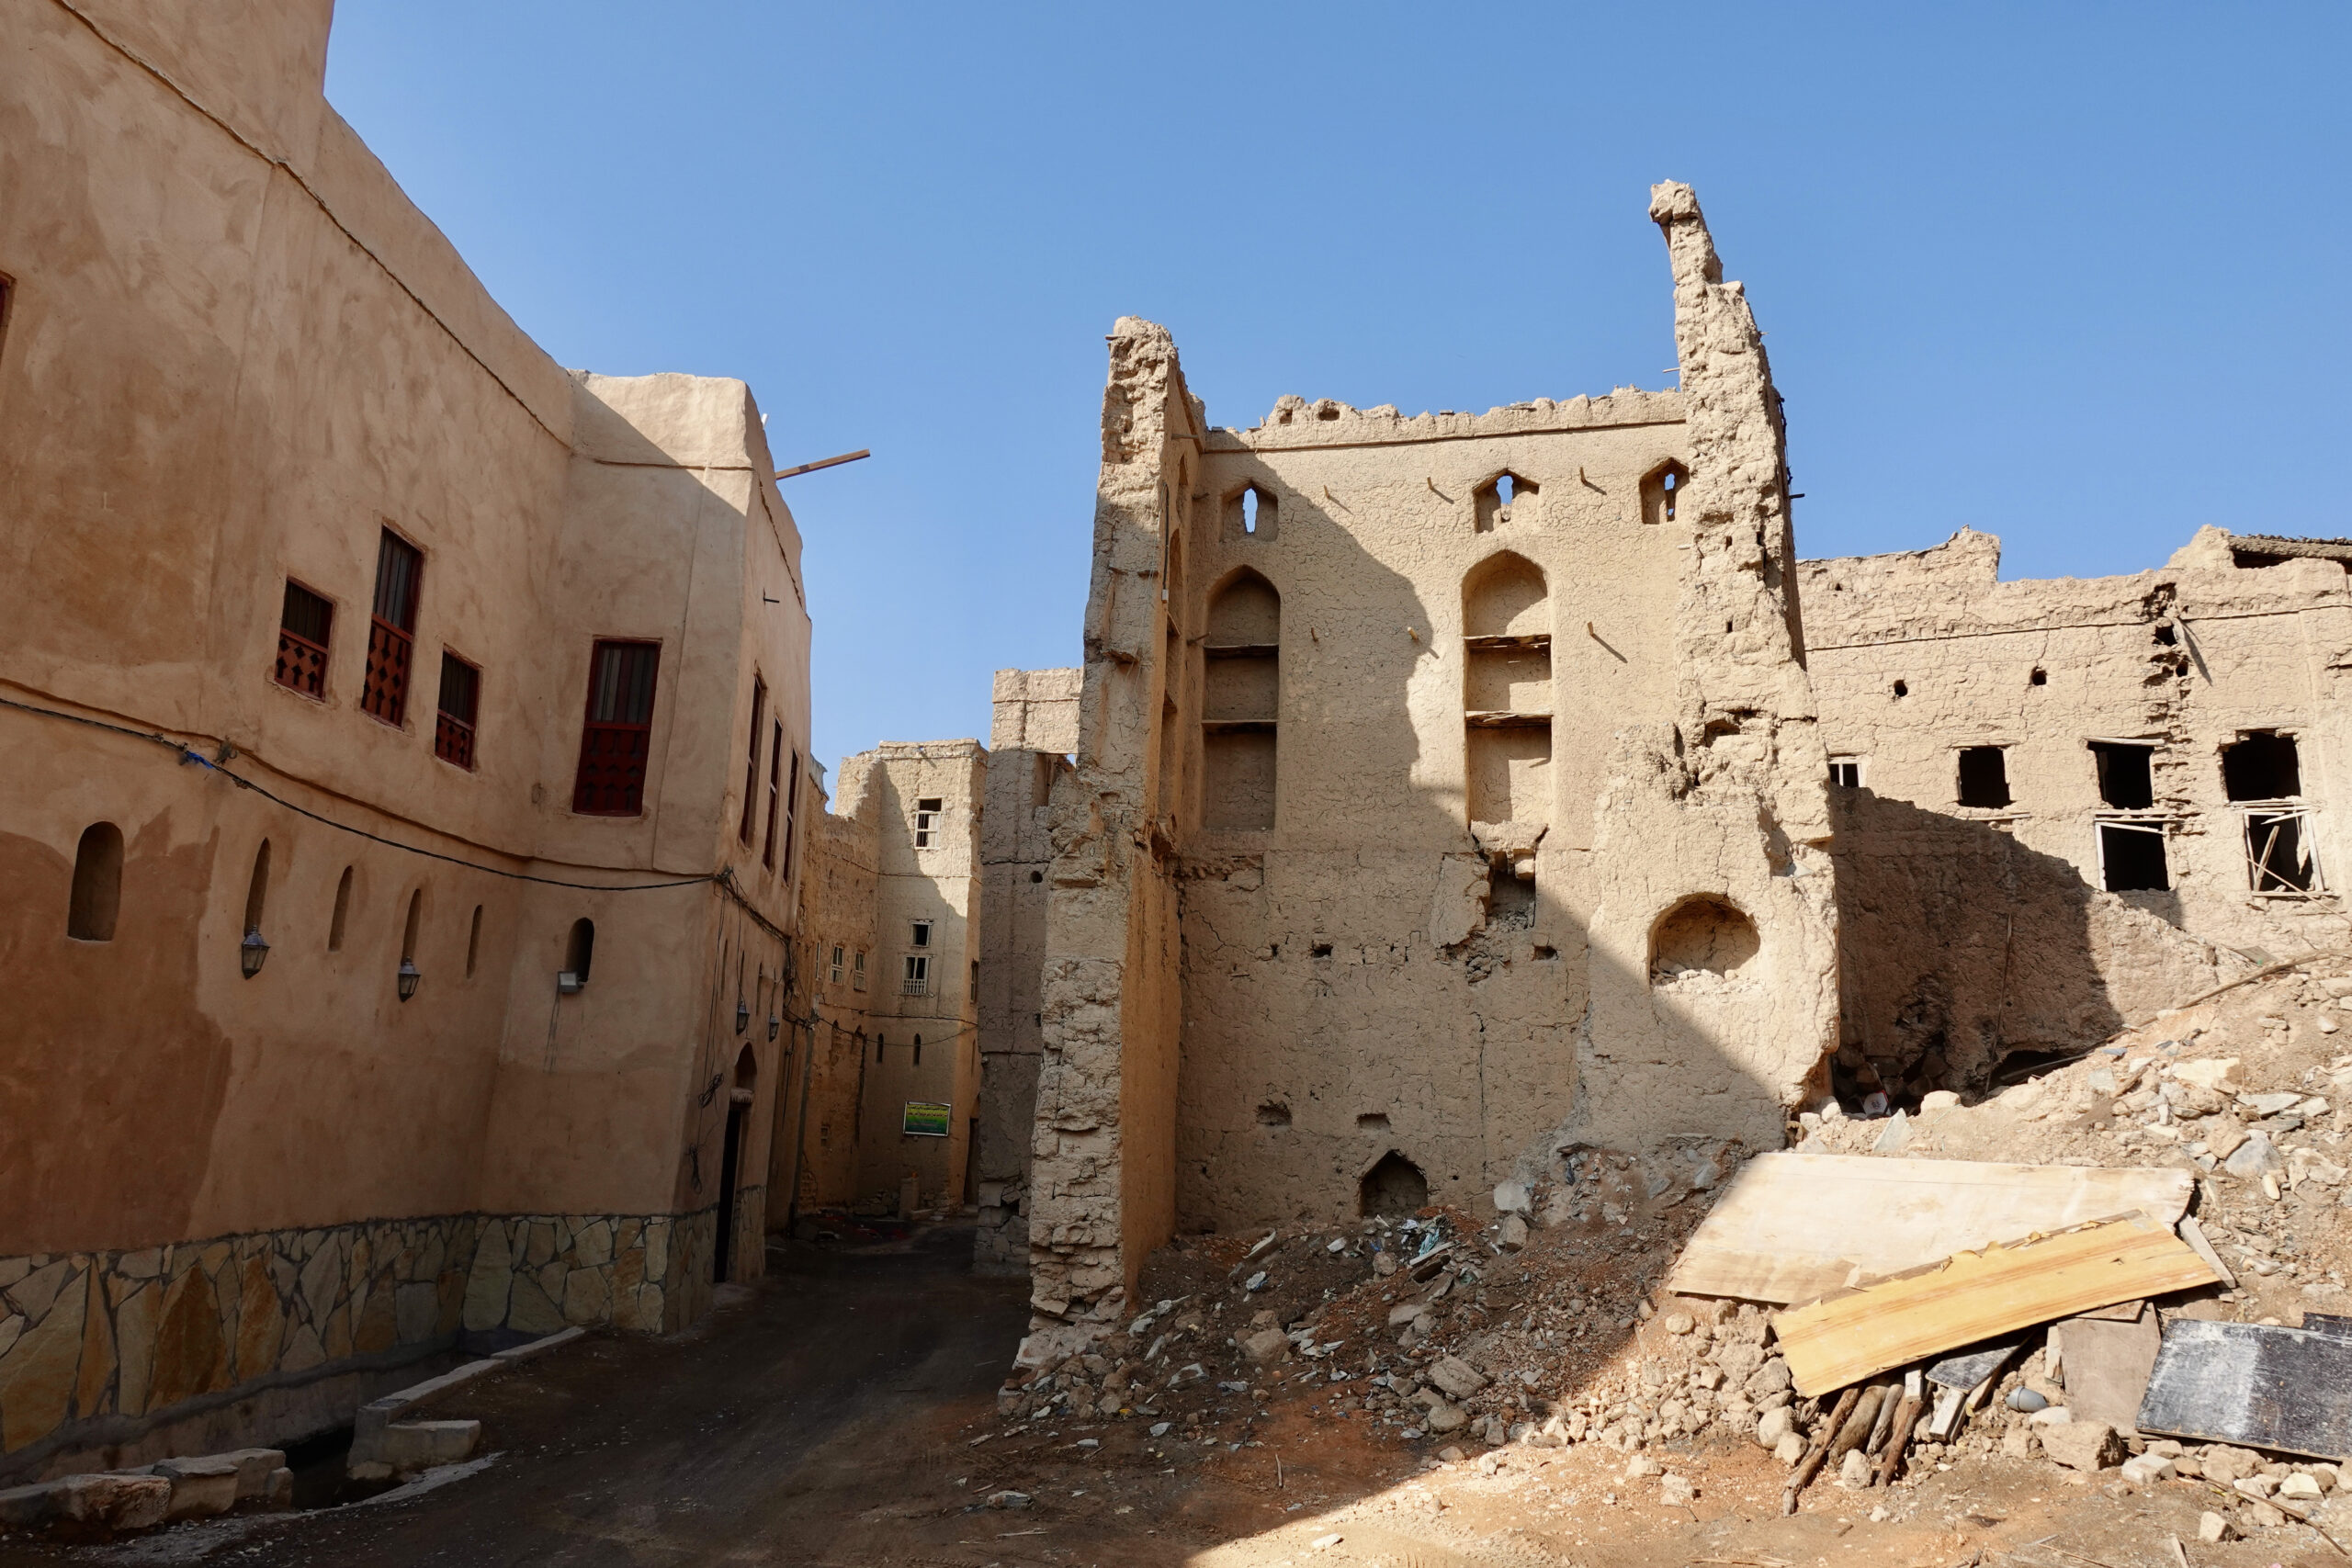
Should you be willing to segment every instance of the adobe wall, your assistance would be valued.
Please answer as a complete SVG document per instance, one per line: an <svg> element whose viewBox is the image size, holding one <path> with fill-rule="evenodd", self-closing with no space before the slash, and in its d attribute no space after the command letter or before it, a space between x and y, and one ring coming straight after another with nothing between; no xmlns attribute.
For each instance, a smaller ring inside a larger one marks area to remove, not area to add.
<svg viewBox="0 0 2352 1568"><path fill-rule="evenodd" d="M822 808L812 818L808 870L802 881L800 927L809 944L808 968L816 1016L814 1055L809 1060L806 1119L799 1126L799 1211L848 1204L857 1199L863 1091L871 1027L868 1005L876 945L877 828L872 791L867 787L855 796L843 795L841 813ZM771 1171L771 1189L791 1185L792 1175L779 1168ZM773 1146L788 1156L791 1142L780 1135Z"/></svg>
<svg viewBox="0 0 2352 1568"><path fill-rule="evenodd" d="M897 1198L904 1174L916 1173L924 1206L964 1204L979 1075L977 1003L971 968L978 958L980 822L987 751L972 739L920 743L890 743L844 760L839 774L843 794L869 797L876 825L875 967L865 1008L871 1036L864 1081L857 1188L860 1196ZM912 1101L950 1107L948 1136L903 1132L905 1108ZM916 812L924 798L942 802L926 845L917 845ZM924 990L912 994L904 980L908 959L920 955L929 960ZM919 920L931 927L928 947L916 946L912 930Z"/></svg>
<svg viewBox="0 0 2352 1568"><path fill-rule="evenodd" d="M808 623L793 525L750 393L740 381L568 374L519 332L322 96L326 6L214 12L22 0L0 16L17 70L0 79L0 273L13 284L0 332L0 563L28 612L1 621L0 739L28 762L0 780L0 953L18 975L0 1045L0 1479L65 1464L95 1446L126 1450L248 1400L331 1388L468 1330L509 1336L563 1322L680 1327L707 1306L720 1203L732 1203L734 1273L755 1273L779 1046L733 1022L738 995L763 1019L783 998L796 890L737 835L754 675L794 756L807 753ZM570 811L592 645L605 636L662 646L642 815L590 819ZM408 711L397 727L359 711L380 530L390 526L424 554ZM301 695L271 680L288 578L335 605L324 690ZM76 846L94 823L121 829L120 917L104 941L68 934ZM445 649L482 672L473 767L435 755L435 701ZM718 1190L728 1108L738 1087L754 1095L737 1192ZM585 916L598 931L594 977L576 996L557 994L571 926ZM246 979L238 956L254 884L268 962ZM396 993L404 953L423 976L410 1001Z"/></svg>
<svg viewBox="0 0 2352 1568"><path fill-rule="evenodd" d="M1393 1155L1419 1168L1430 1199L1476 1207L1498 1178L1542 1168L1569 1146L1771 1145L1835 1043L1836 908L1821 749L1800 653L1778 400L1739 286L1724 282L1690 193L1662 186L1652 211L1669 241L1684 389L1413 417L1288 398L1255 430L1207 429L1162 329L1126 318L1114 331L1075 773L1057 787L1032 1197L1033 1360L1115 1318L1144 1253L1178 1225L1216 1227L1357 1213L1362 1179Z"/></svg>
<svg viewBox="0 0 2352 1568"><path fill-rule="evenodd" d="M2338 560L2296 558L2252 570L2235 565L2227 535L2208 529L2162 570L2106 579L1998 581L1998 539L1969 530L1926 552L1804 562L1799 569L1828 750L1858 761L1860 787L1838 790L1839 880L1847 903L1843 1073L1903 1089L1981 1083L2004 1052L2075 1046L2269 960L2342 945L2348 932L2339 897L2256 897L2244 848L2246 808L2226 797L2222 750L2255 730L2294 737L2323 876L2340 886L2348 849L2336 803L2346 761L2344 670L2352 664L2352 601ZM2100 823L2133 824L2160 831L2168 889L2106 892L2101 882ZM2152 747L2152 798L2145 807L2119 808L2103 800L2091 740L2140 740ZM2008 805L1959 804L1959 749L2003 748Z"/></svg>
<svg viewBox="0 0 2352 1568"><path fill-rule="evenodd" d="M1078 744L1077 707L1083 672L1069 670L997 671L981 829L981 979L978 1017L981 1067L978 1111L976 1272L996 1275L1026 1273L1028 1267L1027 1182L1040 1052L1043 1044L1041 981L1052 852L1050 801L1055 781L1071 767L1067 756Z"/></svg>

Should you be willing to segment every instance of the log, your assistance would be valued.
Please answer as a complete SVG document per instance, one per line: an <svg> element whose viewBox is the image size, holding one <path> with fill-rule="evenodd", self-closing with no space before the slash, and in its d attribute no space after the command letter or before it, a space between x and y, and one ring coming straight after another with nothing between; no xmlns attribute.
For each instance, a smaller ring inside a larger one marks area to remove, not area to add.
<svg viewBox="0 0 2352 1568"><path fill-rule="evenodd" d="M1879 1460L1874 1484L1881 1487L1890 1484L1895 1475L1925 1403L1924 1398L1906 1392L1898 1405L1893 1429Z"/></svg>
<svg viewBox="0 0 2352 1568"><path fill-rule="evenodd" d="M1815 1439L1784 1488L1781 1510L1783 1516L1794 1515L1799 1495L1821 1468L1830 1443L1852 1412L1861 1393L1860 1385L1853 1385L1845 1390L1828 1416L1816 1429Z"/></svg>

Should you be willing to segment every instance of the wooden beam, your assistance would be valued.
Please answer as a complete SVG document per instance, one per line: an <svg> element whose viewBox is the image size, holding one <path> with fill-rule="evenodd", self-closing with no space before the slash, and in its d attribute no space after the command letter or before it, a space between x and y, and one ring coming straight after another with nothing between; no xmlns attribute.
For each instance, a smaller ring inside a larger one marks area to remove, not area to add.
<svg viewBox="0 0 2352 1568"><path fill-rule="evenodd" d="M774 477L778 480L859 460L871 456L870 449L859 450L793 467L778 471Z"/></svg>

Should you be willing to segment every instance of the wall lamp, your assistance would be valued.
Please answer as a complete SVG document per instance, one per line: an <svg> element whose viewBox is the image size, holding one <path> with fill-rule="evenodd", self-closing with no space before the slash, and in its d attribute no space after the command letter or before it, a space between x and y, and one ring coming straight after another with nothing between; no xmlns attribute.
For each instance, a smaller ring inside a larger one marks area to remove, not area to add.
<svg viewBox="0 0 2352 1568"><path fill-rule="evenodd" d="M240 945L240 960L243 976L247 978L256 976L264 966L270 946L256 928L248 930Z"/></svg>
<svg viewBox="0 0 2352 1568"><path fill-rule="evenodd" d="M404 957L401 961L397 975L397 987L399 999L403 1002L413 998L421 979L421 973L410 959Z"/></svg>
<svg viewBox="0 0 2352 1568"><path fill-rule="evenodd" d="M735 1030L739 1034L744 1032L749 1024L751 1014L748 1002L739 999L735 1020Z"/></svg>
<svg viewBox="0 0 2352 1568"><path fill-rule="evenodd" d="M559 971L556 978L559 994L567 996L576 994L584 987L584 981L579 974L571 970Z"/></svg>
<svg viewBox="0 0 2352 1568"><path fill-rule="evenodd" d="M771 1043L777 1039L780 1031L781 1020L779 1016L771 1014L767 1021L767 1038Z"/></svg>

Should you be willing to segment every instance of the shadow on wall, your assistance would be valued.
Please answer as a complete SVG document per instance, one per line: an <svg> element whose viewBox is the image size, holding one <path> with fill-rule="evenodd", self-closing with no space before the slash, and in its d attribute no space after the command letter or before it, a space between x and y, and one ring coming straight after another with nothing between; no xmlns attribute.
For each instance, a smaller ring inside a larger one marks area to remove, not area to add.
<svg viewBox="0 0 2352 1568"><path fill-rule="evenodd" d="M1771 1035L1792 991L1826 987L1827 951L1807 955L1744 901L1746 889L1788 876L1786 852L1756 828L1756 801L1710 802L1702 757L1676 758L1669 728L1644 734L1623 790L1644 821L1687 810L1690 844L1614 845L1608 856L1564 852L1595 830L1596 798L1559 798L1553 724L1572 750L1604 724L1554 684L1550 650L1533 634L1588 624L1618 590L1555 567L1551 578L1496 536L1461 554L1462 636L1403 634L1453 624L1311 497L1284 497L1284 552L1259 560L1230 536L1204 560L1201 744L1203 833L1177 866L1184 1019L1178 1074L1176 1232L1192 1235L1272 1223L1410 1213L1432 1200L1482 1212L1496 1181L1559 1177L1577 1150L1645 1151L1658 1170L1716 1167L1727 1149L1779 1146L1789 1091L1818 1057L1812 1043L1784 1085L1724 1046ZM1462 727L1459 755L1431 756L1445 713ZM1635 660L1671 657L1663 634ZM1718 856L1716 834L1750 847ZM1553 821L1562 812L1586 818L1569 832Z"/></svg>
<svg viewBox="0 0 2352 1568"><path fill-rule="evenodd" d="M1939 1088L1969 1092L1987 1087L2007 1056L2080 1050L2146 1015L2233 977L2243 966L2177 930L2177 897L2169 893L2110 895L2089 887L2071 862L2030 849L1989 823L1955 818L1856 787L1832 791L1839 895L1842 1042L1833 1071L1834 1088L1849 1109L1876 1089L1914 1110L1921 1094Z"/></svg>

